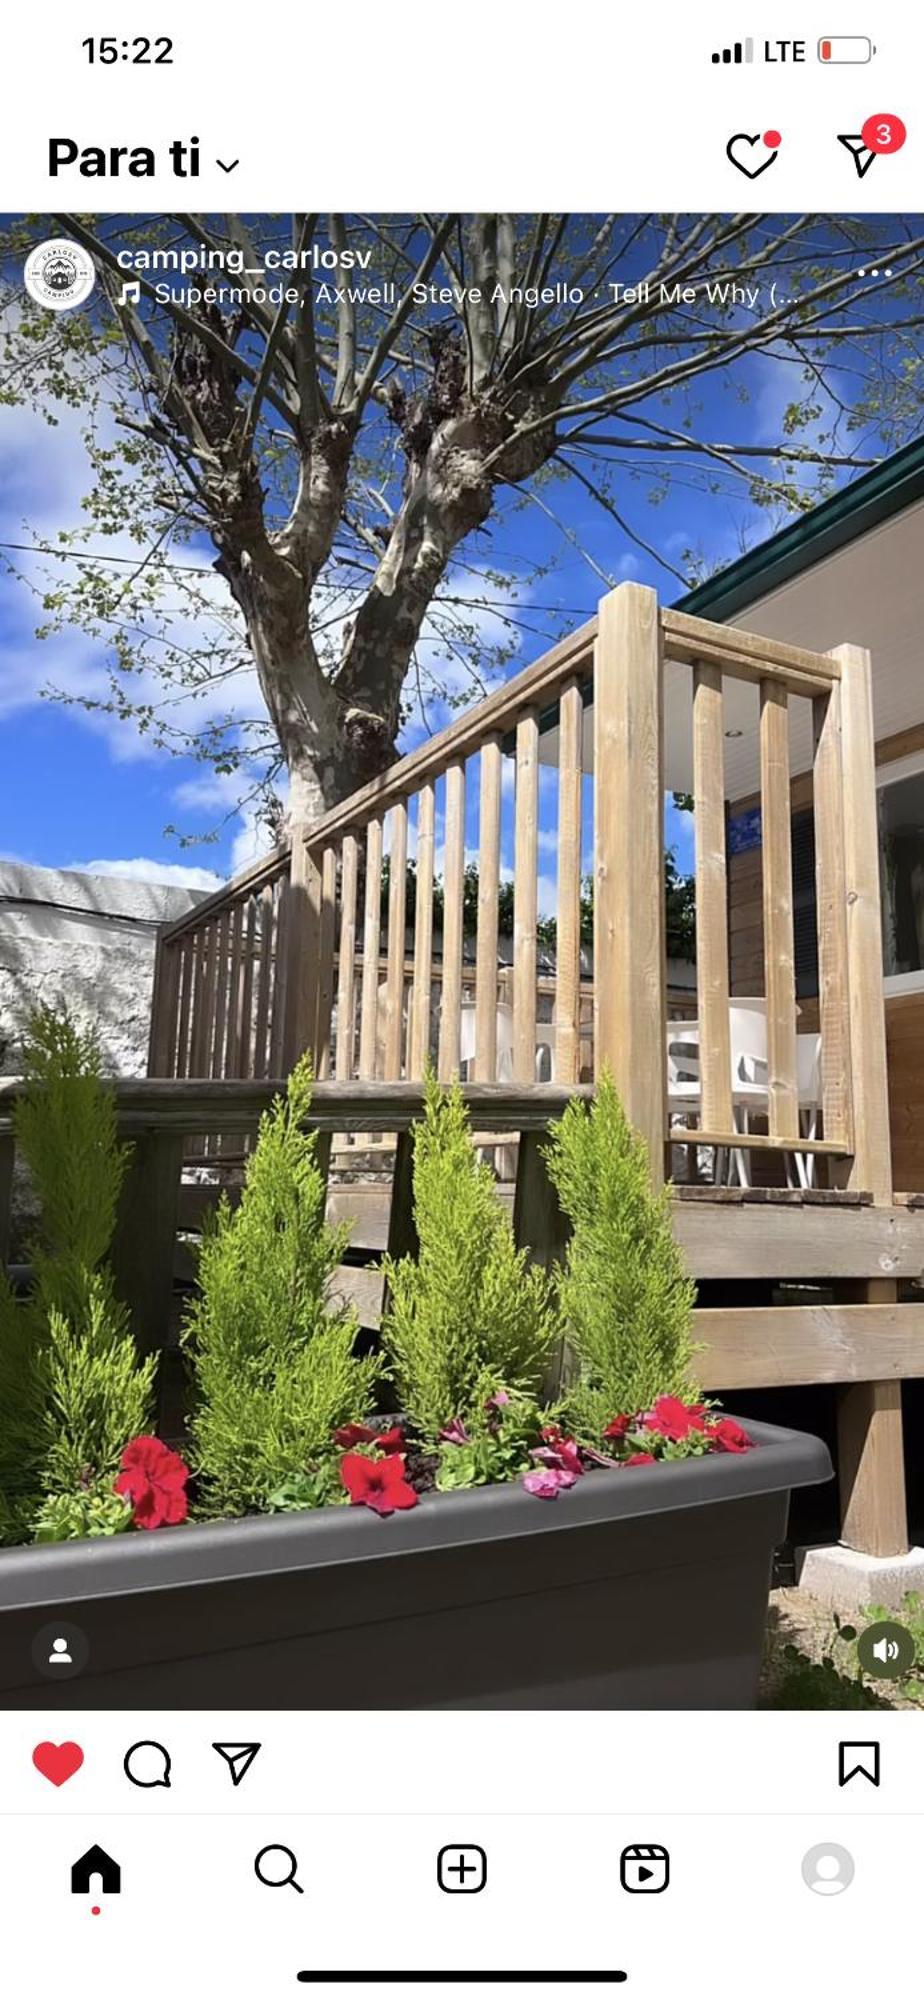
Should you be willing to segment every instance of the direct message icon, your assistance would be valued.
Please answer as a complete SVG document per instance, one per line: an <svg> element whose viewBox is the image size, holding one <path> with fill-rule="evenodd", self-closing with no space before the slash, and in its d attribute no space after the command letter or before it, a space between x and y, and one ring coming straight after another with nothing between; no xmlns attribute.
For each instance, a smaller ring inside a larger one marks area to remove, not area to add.
<svg viewBox="0 0 924 2000"><path fill-rule="evenodd" d="M245 1777L262 1746L257 1742L231 1743L213 1742L212 1747L227 1765L233 1787L237 1788Z"/></svg>

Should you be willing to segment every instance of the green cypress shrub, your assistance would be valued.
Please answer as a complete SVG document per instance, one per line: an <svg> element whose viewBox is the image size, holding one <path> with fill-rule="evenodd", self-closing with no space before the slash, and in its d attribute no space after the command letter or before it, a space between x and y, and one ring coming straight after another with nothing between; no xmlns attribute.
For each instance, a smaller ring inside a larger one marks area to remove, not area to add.
<svg viewBox="0 0 924 2000"><path fill-rule="evenodd" d="M249 1160L240 1205L235 1211L224 1197L200 1247L197 1295L187 1311L185 1333L199 1396L190 1425L204 1504L210 1514L272 1509L278 1496L296 1487L307 1503L329 1497L323 1469L331 1464L334 1428L367 1417L382 1365L376 1356L358 1358L354 1351L359 1322L352 1308L331 1306L330 1285L348 1241L349 1229L325 1224L325 1183L316 1161L317 1135L304 1129L311 1102L311 1066L304 1058L291 1073L285 1099L278 1099L261 1121L258 1143Z"/></svg>
<svg viewBox="0 0 924 2000"><path fill-rule="evenodd" d="M565 1341L575 1364L576 1378L567 1390L569 1416L578 1434L598 1441L603 1426L614 1416L647 1409L662 1392L685 1397L693 1393L690 1374L694 1353L691 1322L696 1288L685 1272L672 1230L668 1189L654 1190L647 1148L629 1123L611 1077L603 1075L590 1109L574 1100L551 1132L545 1156L562 1208L572 1223L572 1233L557 1284Z"/></svg>
<svg viewBox="0 0 924 2000"><path fill-rule="evenodd" d="M414 1131L413 1191L420 1258L384 1259L388 1301L382 1327L382 1341L397 1388L399 1405L421 1438L432 1442L453 1419L478 1419L488 1396L499 1387L539 1395L556 1331L549 1279L515 1246L512 1229L498 1201L490 1168L475 1156L463 1096L457 1082L445 1093L431 1076L426 1085L424 1114Z"/></svg>
<svg viewBox="0 0 924 2000"><path fill-rule="evenodd" d="M118 1144L114 1098L102 1079L99 1046L93 1033L80 1031L67 1013L41 1008L33 1016L24 1049L26 1088L16 1113L16 1144L29 1169L41 1216L29 1250L34 1286L26 1301L15 1298L4 1273L0 1279L0 1540L26 1539L37 1512L49 1496L109 1490L127 1441L150 1428L156 1358L139 1361L124 1305L117 1300L107 1259L115 1227L117 1204L130 1150Z"/></svg>

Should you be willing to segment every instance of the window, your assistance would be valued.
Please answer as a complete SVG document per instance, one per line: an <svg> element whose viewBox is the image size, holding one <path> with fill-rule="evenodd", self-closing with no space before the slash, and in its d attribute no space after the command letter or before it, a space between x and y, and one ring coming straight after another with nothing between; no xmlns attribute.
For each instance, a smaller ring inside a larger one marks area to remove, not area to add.
<svg viewBox="0 0 924 2000"><path fill-rule="evenodd" d="M878 794L884 972L887 978L912 985L924 985L924 759L917 759L923 768L909 771L906 763L881 773Z"/></svg>

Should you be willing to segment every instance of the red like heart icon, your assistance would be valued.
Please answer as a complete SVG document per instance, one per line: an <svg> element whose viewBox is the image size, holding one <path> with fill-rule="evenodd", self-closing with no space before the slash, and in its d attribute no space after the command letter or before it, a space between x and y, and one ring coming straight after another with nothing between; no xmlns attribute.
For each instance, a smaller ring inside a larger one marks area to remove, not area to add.
<svg viewBox="0 0 924 2000"><path fill-rule="evenodd" d="M38 1771L58 1788L66 1783L80 1768L84 1761L84 1754L80 1746L71 1741L55 1744L49 1741L38 1743L33 1752L32 1761Z"/></svg>

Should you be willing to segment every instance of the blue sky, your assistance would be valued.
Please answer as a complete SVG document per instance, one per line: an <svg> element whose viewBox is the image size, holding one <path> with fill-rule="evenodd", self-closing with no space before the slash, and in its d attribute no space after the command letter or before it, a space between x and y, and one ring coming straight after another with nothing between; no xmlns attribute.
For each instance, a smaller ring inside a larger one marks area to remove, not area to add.
<svg viewBox="0 0 924 2000"><path fill-rule="evenodd" d="M74 631L39 642L34 635L41 611L23 582L6 574L0 567L0 853L58 867L104 863L127 872L165 873L191 884L242 865L253 854L257 837L250 817L235 812L236 782L212 778L192 757L169 758L112 716L59 705L42 698L50 681L73 693L106 693L105 648ZM692 548L708 572L771 532L781 518L756 509L743 484L727 479L720 494L706 492L702 471L675 462L669 491L655 506L649 497L651 483L625 471L614 497L627 523L665 558L666 568L618 527L573 480L554 486L543 495L557 522L535 504L502 503L491 538L477 537L470 559L524 578L536 563L555 558L555 569L524 589L516 612L525 625L511 672L529 663L559 632L591 615L607 582L630 577L656 586L667 602L682 588L674 574ZM87 473L77 422L67 413L53 430L32 412L0 408L0 545L34 543L79 526ZM777 437L784 408L795 392L792 371L780 362L756 357L730 377L716 373L697 390L699 434L743 443ZM673 815L670 827L681 865L690 865L690 829ZM217 842L183 847L166 826L199 837L225 819ZM43 565L32 555L15 558L39 584ZM436 698L427 705L430 722L439 726L450 714ZM407 729L407 748L424 733L419 717ZM183 558L209 563L206 547ZM248 677L239 699L253 703Z"/></svg>

